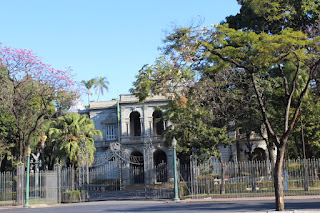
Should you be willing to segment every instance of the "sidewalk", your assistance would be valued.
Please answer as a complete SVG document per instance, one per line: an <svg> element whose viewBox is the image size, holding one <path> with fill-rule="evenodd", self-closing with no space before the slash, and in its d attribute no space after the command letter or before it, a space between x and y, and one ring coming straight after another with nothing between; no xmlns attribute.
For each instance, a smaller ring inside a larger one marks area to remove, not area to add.
<svg viewBox="0 0 320 213"><path fill-rule="evenodd" d="M190 203L213 202L232 202L253 201L259 201L274 200L274 197L256 197L234 198L220 198L214 199L209 197L202 199L187 199L179 201L163 200L117 200L101 201L97 201L77 203L68 203L48 205L46 204L31 205L30 208L42 208L59 207L82 206L88 206L92 205L96 206L105 205L122 205L145 204L153 204L178 203ZM315 199L319 199L320 203L320 196L289 196L284 199L287 200L292 200L311 199L309 200ZM318 210L287 210L279 213L320 213L320 209ZM232 212L250 213L248 212L263 213L275 213L275 210L251 211L243 211L242 212L240 208L239 211L234 211ZM0 212L5 212L2 210L15 209L25 209L21 206L4 206L0 208ZM309 208L312 209L312 207Z"/></svg>

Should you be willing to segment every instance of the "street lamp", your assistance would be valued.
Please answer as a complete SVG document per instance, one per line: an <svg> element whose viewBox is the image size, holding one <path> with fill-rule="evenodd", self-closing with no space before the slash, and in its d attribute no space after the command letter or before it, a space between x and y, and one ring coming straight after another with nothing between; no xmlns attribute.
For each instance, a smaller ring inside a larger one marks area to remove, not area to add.
<svg viewBox="0 0 320 213"><path fill-rule="evenodd" d="M177 166L176 153L176 149L177 141L174 137L172 141L173 151L173 157L174 173L174 199L172 200L176 201L180 201L180 199L178 193L178 188L177 171Z"/></svg>
<svg viewBox="0 0 320 213"><path fill-rule="evenodd" d="M24 207L30 207L29 200L30 190L29 192L30 188L30 157L31 151L30 147L28 147L27 152L27 171L26 186L26 198Z"/></svg>

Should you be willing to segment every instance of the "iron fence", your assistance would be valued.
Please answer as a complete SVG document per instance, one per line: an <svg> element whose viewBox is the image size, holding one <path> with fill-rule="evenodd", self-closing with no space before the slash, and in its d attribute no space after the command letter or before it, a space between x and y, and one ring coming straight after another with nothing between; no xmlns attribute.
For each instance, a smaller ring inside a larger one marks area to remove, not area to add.
<svg viewBox="0 0 320 213"><path fill-rule="evenodd" d="M223 185L222 181L223 179L221 176L221 164L214 161L200 164L196 163L180 166L180 196L183 198L192 198L221 197L225 198L234 197L259 197L274 196L273 174L274 164L269 161L263 161L259 162L255 161L249 162L230 162L226 164L225 181ZM320 195L320 175L319 171L320 167L320 159L315 159L301 160L287 160L284 162L283 173L284 192L286 196L307 195ZM221 188L224 184L224 190Z"/></svg>
<svg viewBox="0 0 320 213"><path fill-rule="evenodd" d="M115 161L108 161L105 165L90 169L89 174L90 180L88 184L87 184L89 200L105 200L110 199L114 200L121 199L163 199L172 197L173 191L172 184L167 182L167 178L162 177L167 174L167 169L166 165L161 165L148 169L142 165L127 166L126 162Z"/></svg>
<svg viewBox="0 0 320 213"><path fill-rule="evenodd" d="M100 167L88 168L83 167L76 169L71 167L63 168L59 165L55 166L54 170L50 171L30 171L30 204L35 204L44 203L48 204L66 202L79 202L91 200L122 199L169 199L173 198L173 181L169 176L170 172L166 164L160 164L154 167L137 168L129 167L116 161L111 161ZM180 198L204 198L209 197L213 198L246 197L257 197L274 196L273 175L274 164L268 161L256 162L230 162L225 164L225 178L221 176L222 165L216 161L210 161L203 163L193 161L189 164L183 165L179 165L179 190ZM286 196L300 195L320 195L320 159L298 160L285 160L283 168L283 177L284 191ZM0 206L17 205L23 205L25 202L25 186L26 170L23 164L18 166L16 171L0 173ZM133 184L129 181L126 184L122 182L126 172L127 177L131 177L133 181L141 175L141 179Z"/></svg>
<svg viewBox="0 0 320 213"><path fill-rule="evenodd" d="M4 172L0 174L0 205L3 206L7 206L7 205L11 206L16 204L16 191L13 189L15 188L14 175L12 172Z"/></svg>

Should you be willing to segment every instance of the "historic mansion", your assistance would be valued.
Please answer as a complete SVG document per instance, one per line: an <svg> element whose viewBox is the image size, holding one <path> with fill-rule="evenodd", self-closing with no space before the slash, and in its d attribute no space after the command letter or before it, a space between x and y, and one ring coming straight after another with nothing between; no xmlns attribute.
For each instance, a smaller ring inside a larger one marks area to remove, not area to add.
<svg viewBox="0 0 320 213"><path fill-rule="evenodd" d="M137 98L133 95L129 94L121 95L119 100L104 101L98 102L90 102L89 108L79 107L79 102L75 106L71 107L69 111L76 111L82 113L88 113L91 119L94 121L96 129L101 130L103 134L103 140L96 138L95 142L96 150L95 159L96 159L94 167L116 158L122 161L121 176L124 185L142 183L147 180L153 183L162 182L171 182L173 179L173 149L164 143L163 133L170 123L163 120L161 106L167 105L167 99L163 96L155 96L147 98L144 103L139 103ZM231 152L234 161L245 161L247 158L248 147L246 145L246 139L236 132L231 132L229 137L234 137L235 141L231 147L221 147L221 151L224 159L229 160ZM252 148L259 154L259 160L264 160L268 158L268 151L265 143L259 136L252 134L250 140L254 144ZM161 174L157 174L158 167L164 167L166 172Z"/></svg>

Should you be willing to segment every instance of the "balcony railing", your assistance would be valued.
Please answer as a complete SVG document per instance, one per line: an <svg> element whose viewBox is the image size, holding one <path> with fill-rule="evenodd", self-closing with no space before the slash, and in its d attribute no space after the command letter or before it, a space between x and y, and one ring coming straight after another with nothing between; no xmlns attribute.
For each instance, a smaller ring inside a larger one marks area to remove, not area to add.
<svg viewBox="0 0 320 213"><path fill-rule="evenodd" d="M139 142L143 143L152 142L160 142L164 141L164 140L163 136L121 136L120 141L124 143L135 143ZM116 138L113 140L95 141L95 146L96 148L101 147L108 147L110 143L118 141L117 140L117 138Z"/></svg>
<svg viewBox="0 0 320 213"><path fill-rule="evenodd" d="M128 142L126 143L135 142L160 142L164 140L163 136L121 136L121 142Z"/></svg>

